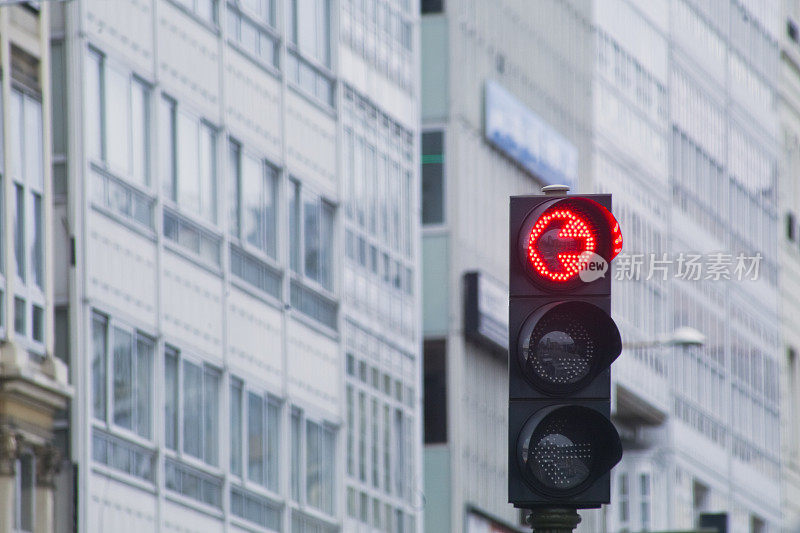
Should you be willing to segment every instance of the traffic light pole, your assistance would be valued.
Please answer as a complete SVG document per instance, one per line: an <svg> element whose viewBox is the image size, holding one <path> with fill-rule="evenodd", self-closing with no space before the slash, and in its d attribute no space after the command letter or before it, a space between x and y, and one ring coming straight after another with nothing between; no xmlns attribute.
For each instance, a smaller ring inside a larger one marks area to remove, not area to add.
<svg viewBox="0 0 800 533"><path fill-rule="evenodd" d="M581 521L581 517L574 508L544 508L533 510L527 519L532 528L532 533L572 533L577 526Z"/></svg>

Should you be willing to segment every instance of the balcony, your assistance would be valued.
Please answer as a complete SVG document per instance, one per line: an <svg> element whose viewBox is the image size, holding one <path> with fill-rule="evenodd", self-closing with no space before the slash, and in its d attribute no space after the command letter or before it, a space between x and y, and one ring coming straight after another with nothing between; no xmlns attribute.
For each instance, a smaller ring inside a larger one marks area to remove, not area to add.
<svg viewBox="0 0 800 533"><path fill-rule="evenodd" d="M656 347L625 349L612 367L614 405L612 414L615 420L626 425L637 426L659 426L665 421L670 411L670 392L664 348Z"/></svg>

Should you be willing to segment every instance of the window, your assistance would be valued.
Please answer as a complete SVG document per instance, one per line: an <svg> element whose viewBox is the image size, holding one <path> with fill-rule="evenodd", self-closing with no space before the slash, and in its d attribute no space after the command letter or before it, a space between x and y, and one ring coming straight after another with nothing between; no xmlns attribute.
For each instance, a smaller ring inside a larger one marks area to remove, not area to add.
<svg viewBox="0 0 800 533"><path fill-rule="evenodd" d="M235 378L231 378L230 385L230 469L231 473L238 476L242 476L243 438L243 384L241 380Z"/></svg>
<svg viewBox="0 0 800 533"><path fill-rule="evenodd" d="M421 13L424 14L438 13L442 13L444 8L444 0L421 0Z"/></svg>
<svg viewBox="0 0 800 533"><path fill-rule="evenodd" d="M218 466L219 404L219 390L220 372L214 368L181 356L175 348L167 348L165 356L165 443L167 447L198 459L212 466Z"/></svg>
<svg viewBox="0 0 800 533"><path fill-rule="evenodd" d="M796 224L795 215L791 212L786 212L786 237L790 242L794 242L795 238Z"/></svg>
<svg viewBox="0 0 800 533"><path fill-rule="evenodd" d="M176 3L195 15L202 20L212 25L216 26L218 21L217 14L217 0L172 0Z"/></svg>
<svg viewBox="0 0 800 533"><path fill-rule="evenodd" d="M298 410L293 410L291 418L292 452L291 461L291 490L292 498L299 503L304 503L330 515L334 514L335 488L334 480L335 466L335 430L328 425L303 418L303 414Z"/></svg>
<svg viewBox="0 0 800 533"><path fill-rule="evenodd" d="M290 0L288 28L290 42L287 69L290 81L306 93L329 106L333 106L333 79L329 70L331 66L330 8L329 0Z"/></svg>
<svg viewBox="0 0 800 533"><path fill-rule="evenodd" d="M649 473L643 473L639 475L640 495L640 509L641 531L650 531L650 477Z"/></svg>
<svg viewBox="0 0 800 533"><path fill-rule="evenodd" d="M628 477L626 473L621 473L618 477L619 509L619 520L621 524L627 524L630 515L629 502L629 496Z"/></svg>
<svg viewBox="0 0 800 533"><path fill-rule="evenodd" d="M229 37L240 49L254 57L274 67L278 66L278 46L279 40L275 32L275 6L273 0L229 0L227 18L229 26L228 31Z"/></svg>
<svg viewBox="0 0 800 533"><path fill-rule="evenodd" d="M291 0L289 31L289 42L303 55L326 67L331 67L330 20L329 0Z"/></svg>
<svg viewBox="0 0 800 533"><path fill-rule="evenodd" d="M751 515L750 518L749 533L764 533L767 531L766 522L761 518L755 515Z"/></svg>
<svg viewBox="0 0 800 533"><path fill-rule="evenodd" d="M140 185L149 185L149 105L150 91L149 86L125 69L96 51L92 50L88 53L87 78L87 107L90 111L87 117L87 144L89 155L93 161L116 175Z"/></svg>
<svg viewBox="0 0 800 533"><path fill-rule="evenodd" d="M442 340L429 340L424 342L424 444L447 443L447 388L446 357L446 343Z"/></svg>
<svg viewBox="0 0 800 533"><path fill-rule="evenodd" d="M263 486L278 493L278 467L280 404L275 398L249 391L244 394L242 380L231 379L231 472L240 475L245 471L248 480ZM242 468L242 457L246 459L246 468Z"/></svg>
<svg viewBox="0 0 800 533"><path fill-rule="evenodd" d="M332 260L334 208L320 197L301 191L301 186L299 182L291 180L289 190L290 265L293 271L300 275L315 282L328 291L333 291L333 264Z"/></svg>
<svg viewBox="0 0 800 533"><path fill-rule="evenodd" d="M238 143L231 141L229 149L231 175L230 180L231 201L230 224L231 234L247 245L256 248L274 259L276 255L277 243L276 205L277 185L277 172L273 167L244 151Z"/></svg>
<svg viewBox="0 0 800 533"><path fill-rule="evenodd" d="M146 439L151 439L153 363L154 343L152 339L122 324L95 313L92 322L92 372L93 414L96 419L112 427L126 430Z"/></svg>
<svg viewBox="0 0 800 533"><path fill-rule="evenodd" d="M216 129L205 121L179 108L176 102L165 95L161 101L160 124L160 146L165 148L161 152L160 165L164 194L184 210L216 224L216 187L215 164Z"/></svg>
<svg viewBox="0 0 800 533"><path fill-rule="evenodd" d="M36 349L43 350L43 319L45 275L44 270L44 215L43 188L44 184L42 114L41 102L27 93L13 88L9 116L11 132L10 170L13 183L13 191L10 203L13 220L13 237L14 269L18 282L15 286L14 311L15 332L33 342Z"/></svg>
<svg viewBox="0 0 800 533"><path fill-rule="evenodd" d="M423 224L440 224L444 222L444 180L443 157L443 131L434 131L422 133L422 218Z"/></svg>
<svg viewBox="0 0 800 533"><path fill-rule="evenodd" d="M33 454L28 452L23 452L16 462L15 495L14 500L15 504L14 523L14 530L18 532L34 532L35 518L35 459Z"/></svg>

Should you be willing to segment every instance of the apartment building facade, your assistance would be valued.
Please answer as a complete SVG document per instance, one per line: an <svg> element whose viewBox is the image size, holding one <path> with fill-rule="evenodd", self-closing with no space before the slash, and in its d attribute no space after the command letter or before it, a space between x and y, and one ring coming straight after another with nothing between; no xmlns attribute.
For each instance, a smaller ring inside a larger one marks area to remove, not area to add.
<svg viewBox="0 0 800 533"><path fill-rule="evenodd" d="M56 249L71 252L72 262L55 267L57 319L64 322L70 348L70 375L76 392L71 413L70 454L77 467L77 531L275 531L308 532L363 531L415 532L420 530L421 442L418 251L416 142L418 138L417 9L413 2L385 0L368 4L322 0L78 0L60 5L53 23L54 86L64 113L54 136L54 162L62 180L56 195Z"/></svg>
<svg viewBox="0 0 800 533"><path fill-rule="evenodd" d="M423 55L423 229L426 414L426 525L430 531L493 527L513 529L520 519L506 503L506 365L502 335L488 345L464 321L464 273L481 271L486 293L504 295L507 267L507 195L538 192L540 186L562 179L577 193L611 192L625 241L624 253L615 260L612 311L623 335L624 351L613 367L612 412L626 451L612 475L612 504L599 511L584 511L581 531L634 531L692 529L704 512L727 512L728 532L777 531L781 523L780 437L777 215L779 10L774 3L678 0L654 2L500 2L489 16L481 2L446 0L423 3L422 49L443 48ZM499 85L512 99L504 113L521 118L508 120L501 143L493 130L494 88ZM670 346L670 333L685 325L701 331L707 341L701 347ZM503 311L487 303L481 311L503 330ZM427 397L446 397L446 409L427 404ZM687 275L687 262L702 263L702 273ZM447 433L428 432L440 420L446 421ZM524 147L534 154L537 165L519 155ZM739 269L758 263L758 275Z"/></svg>

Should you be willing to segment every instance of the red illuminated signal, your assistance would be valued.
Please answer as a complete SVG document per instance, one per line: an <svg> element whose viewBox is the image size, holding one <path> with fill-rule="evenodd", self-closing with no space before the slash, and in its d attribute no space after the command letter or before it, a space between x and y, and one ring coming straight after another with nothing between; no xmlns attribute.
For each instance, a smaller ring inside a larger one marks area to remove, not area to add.
<svg viewBox="0 0 800 533"><path fill-rule="evenodd" d="M539 218L530 232L528 240L528 253L529 261L539 274L553 281L560 282L568 281L578 274L583 263L588 260L597 248L595 233L588 219L578 212L567 208L547 212Z"/></svg>
<svg viewBox="0 0 800 533"><path fill-rule="evenodd" d="M608 209L595 201L585 197L575 197L548 202L529 214L524 222L519 242L521 247L519 258L523 259L529 276L554 288L573 286L582 270L600 258L609 263L622 249L623 240L619 224Z"/></svg>

